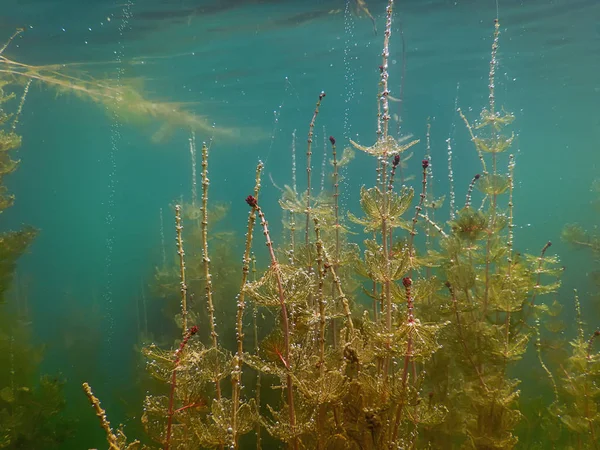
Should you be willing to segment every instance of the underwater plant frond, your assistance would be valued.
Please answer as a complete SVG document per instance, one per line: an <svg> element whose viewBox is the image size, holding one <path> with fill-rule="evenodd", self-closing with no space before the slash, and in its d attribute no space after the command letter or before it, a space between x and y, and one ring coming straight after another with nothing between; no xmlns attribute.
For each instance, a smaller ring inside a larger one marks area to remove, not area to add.
<svg viewBox="0 0 600 450"><path fill-rule="evenodd" d="M372 240L366 240L365 243L366 248L364 252L364 261L357 263L362 267L358 268L360 272L373 280L383 283L389 281L393 281L400 280L412 266L412 259L407 249L394 254L391 258L387 257L381 252L379 244Z"/></svg>
<svg viewBox="0 0 600 450"><path fill-rule="evenodd" d="M182 104L173 102L164 102L148 99L135 88L139 80L98 80L86 73L81 71L71 73L68 66L57 64L40 66L25 64L7 58L0 53L0 81L11 83L28 83L32 81L37 81L56 90L57 93L71 93L83 99L88 99L103 105L109 110L118 115L121 120L137 123L150 119L155 119L162 122L158 137L166 135L166 130L170 128L181 128L198 131L214 137L237 140L242 137L241 129L222 127L215 127L211 121L206 118L187 111ZM258 130L249 130L244 136L245 141L250 136L261 140L266 136Z"/></svg>
<svg viewBox="0 0 600 450"><path fill-rule="evenodd" d="M474 141L475 145L477 149L485 153L501 153L505 151L512 145L515 136L513 132L510 137L506 138L507 137L500 136L492 138L482 138L476 137Z"/></svg>
<svg viewBox="0 0 600 450"><path fill-rule="evenodd" d="M270 267L260 280L252 282L246 284L243 289L245 293L260 305L270 307L279 307L280 305L278 286L278 277L281 277L284 292L284 296L286 303L292 305L305 303L311 292L314 287L314 281L306 271L298 267L283 265L279 265Z"/></svg>
<svg viewBox="0 0 600 450"><path fill-rule="evenodd" d="M475 125L474 129L481 129L487 127L491 127L495 132L499 132L504 127L512 123L515 118L514 114L507 112L503 108L501 112L493 112L485 108L481 111L479 122Z"/></svg>
<svg viewBox="0 0 600 450"><path fill-rule="evenodd" d="M233 404L230 399L222 398L223 399L213 401L208 415L206 420L199 420L191 415L189 422L189 429L193 430L197 443L202 447L211 448L215 448L226 445L231 441L230 430ZM254 399L250 399L247 403L242 402L237 411L236 419L236 424L239 434L245 434L252 430L259 419L259 415Z"/></svg>
<svg viewBox="0 0 600 450"><path fill-rule="evenodd" d="M354 160L356 154L355 153L350 147L346 147L343 151L341 156L338 161L337 159L337 164L338 168L340 168L346 166L350 164L350 162ZM333 164L333 160L330 160L330 163ZM341 180L341 176L339 179Z"/></svg>
<svg viewBox="0 0 600 450"><path fill-rule="evenodd" d="M397 140L391 136L388 135L385 139L378 140L373 146L367 147L350 140L355 149L359 150L376 157L386 156L400 154L421 141L417 140L408 141L413 137L410 135L404 136Z"/></svg>
<svg viewBox="0 0 600 450"><path fill-rule="evenodd" d="M483 193L489 196L500 195L506 192L509 188L509 181L510 181L506 175L498 174L483 174L479 180L476 186L477 189Z"/></svg>
<svg viewBox="0 0 600 450"><path fill-rule="evenodd" d="M262 423L271 436L285 443L289 443L314 430L315 424L314 416L316 411L299 401L295 403L296 417L296 422L294 425L290 424L288 410L288 406L284 404L277 410L271 406L267 405L269 411L272 418L268 419L263 419Z"/></svg>
<svg viewBox="0 0 600 450"><path fill-rule="evenodd" d="M400 193L390 192L384 195L378 187L366 188L363 186L360 194L361 198L360 203L365 216L364 218L359 218L348 211L348 218L353 222L363 226L366 233L380 229L384 220L389 228L402 228L407 230L411 229L409 222L405 220L401 217L408 209L412 203L414 192L413 188L403 187Z"/></svg>
<svg viewBox="0 0 600 450"><path fill-rule="evenodd" d="M454 235L463 240L465 240L471 243L480 239L484 236L487 228L488 218L483 212L470 208L463 208L456 214L456 218L448 223ZM460 246L459 241L454 243ZM448 242L449 245L452 242Z"/></svg>

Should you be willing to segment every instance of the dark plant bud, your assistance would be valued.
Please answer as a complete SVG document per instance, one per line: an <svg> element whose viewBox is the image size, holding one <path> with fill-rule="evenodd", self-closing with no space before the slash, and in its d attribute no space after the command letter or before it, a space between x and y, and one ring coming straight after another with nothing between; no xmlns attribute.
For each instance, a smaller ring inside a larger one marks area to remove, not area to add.
<svg viewBox="0 0 600 450"><path fill-rule="evenodd" d="M394 167L397 167L400 162L400 155L398 154L396 154L393 159L393 163L392 163Z"/></svg>
<svg viewBox="0 0 600 450"><path fill-rule="evenodd" d="M332 136L329 137L329 140L333 146L334 145L336 144L336 139Z"/></svg>
<svg viewBox="0 0 600 450"><path fill-rule="evenodd" d="M425 159L423 160L422 161L422 165L423 169L427 169L429 166L429 160Z"/></svg>
<svg viewBox="0 0 600 450"><path fill-rule="evenodd" d="M322 91L319 96L319 100L322 100L326 95L327 94L323 91Z"/></svg>
<svg viewBox="0 0 600 450"><path fill-rule="evenodd" d="M405 288L409 288L412 284L412 279L409 277L404 277L402 280L403 285Z"/></svg>
<svg viewBox="0 0 600 450"><path fill-rule="evenodd" d="M384 67L385 66L381 65L379 67L380 72L383 72L384 71Z"/></svg>
<svg viewBox="0 0 600 450"><path fill-rule="evenodd" d="M190 335L194 335L198 332L198 328L195 324L194 326L192 326L189 330Z"/></svg>
<svg viewBox="0 0 600 450"><path fill-rule="evenodd" d="M600 336L600 330L596 330L594 333L595 338L596 337Z"/></svg>
<svg viewBox="0 0 600 450"><path fill-rule="evenodd" d="M481 175L480 174L476 174L474 177L475 180L478 180L479 179Z"/></svg>
<svg viewBox="0 0 600 450"><path fill-rule="evenodd" d="M257 201L257 200L254 196L250 195L248 196L247 196L245 200L247 204L251 207L255 208L258 206Z"/></svg>

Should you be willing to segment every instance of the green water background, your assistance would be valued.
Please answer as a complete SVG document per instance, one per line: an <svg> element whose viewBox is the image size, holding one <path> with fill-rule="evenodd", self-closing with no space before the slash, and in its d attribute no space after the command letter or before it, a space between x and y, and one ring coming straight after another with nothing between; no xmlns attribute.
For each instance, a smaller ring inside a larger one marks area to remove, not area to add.
<svg viewBox="0 0 600 450"><path fill-rule="evenodd" d="M144 91L158 100L190 103L190 109L213 120L216 126L252 127L262 134L233 142L214 139L210 162L211 200L231 203L228 225L243 237L247 208L242 199L252 190L255 163L261 158L277 185L291 183L291 131L298 129L298 180L304 186L305 136L319 91L327 92L316 129L314 167L319 174L324 136L333 135L345 147L348 138L370 145L375 140L377 87L385 1L368 2L380 30L376 37L369 19L352 16L343 0L244 2L78 1L4 0L0 16L1 36L7 39L17 26L28 30L7 49L7 56L33 65L78 62L111 64L84 67L96 77L138 77L144 80ZM24 283L36 342L47 346L42 371L61 374L66 379L69 412L79 418L77 437L64 448L102 447L104 438L80 390L81 381L89 380L115 424L122 422L136 435L141 407L131 392L135 377L136 300L161 260L159 208L163 208L167 252L174 252L174 227L170 205L181 196L190 199L191 173L187 130L177 130L161 144L150 139L156 128L115 121L101 106L68 95L58 96L49 88L33 84L18 127L23 136L20 168L7 182L17 197L16 205L3 216L3 229L28 223L42 231L19 265L19 277ZM600 33L600 3L592 0L500 1L501 32L497 74L497 103L516 114L515 248L536 254L549 239L568 270L558 300L571 310L571 290L578 286L585 311L590 261L584 254L572 251L558 239L565 223L576 221L594 226L599 221L589 207L591 182L598 176ZM478 158L454 109L458 83L458 103L473 120L487 103L489 58L496 6L494 1L411 1L397 2L390 54L391 95L399 96L402 59L399 20L406 40L406 73L402 130L424 140L427 118L431 121L432 162L435 193L447 192L446 141L455 122L454 169L458 205L462 204L470 178L480 170ZM347 171L342 197L344 205L355 205L360 185L374 183L374 161L359 154ZM276 237L281 215L276 203L279 193L265 177L262 201ZM407 172L418 175L425 148L421 142ZM160 332L160 318L150 321ZM211 136L197 134L199 143Z"/></svg>

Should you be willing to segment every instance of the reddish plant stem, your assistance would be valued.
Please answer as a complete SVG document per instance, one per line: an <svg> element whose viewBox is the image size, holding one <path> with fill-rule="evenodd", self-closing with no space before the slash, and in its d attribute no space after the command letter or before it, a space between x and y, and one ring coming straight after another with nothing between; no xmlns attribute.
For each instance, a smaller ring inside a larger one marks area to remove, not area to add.
<svg viewBox="0 0 600 450"><path fill-rule="evenodd" d="M192 326L185 334L183 339L179 347L175 352L174 366L172 371L170 391L167 430L164 450L169 450L172 430L172 425L173 417L176 411L174 411L174 397L176 385L176 374L181 358L181 354L185 348L189 340L198 330L198 326Z"/></svg>
<svg viewBox="0 0 600 450"><path fill-rule="evenodd" d="M283 287L283 282L278 261L275 254L266 219L264 214L258 203L257 199L251 195L245 199L249 206L253 208L258 214L265 238L271 261L271 268L275 274L277 282L279 300L280 304L285 348L285 356L282 360L287 372L286 380L287 386L287 394L289 418L292 435L292 449L299 450L299 445L298 440L295 434L296 421L294 404L293 383L290 361L290 333L289 322Z"/></svg>

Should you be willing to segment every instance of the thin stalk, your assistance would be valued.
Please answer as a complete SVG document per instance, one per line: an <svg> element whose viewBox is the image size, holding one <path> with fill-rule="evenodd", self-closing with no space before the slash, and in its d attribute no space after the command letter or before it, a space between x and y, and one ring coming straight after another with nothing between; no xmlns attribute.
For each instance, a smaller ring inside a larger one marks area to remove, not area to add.
<svg viewBox="0 0 600 450"><path fill-rule="evenodd" d="M279 264L275 254L273 245L268 228L265 216L256 199L250 194L246 199L247 204L254 209L258 214L265 238L271 261L271 269L276 275L278 293L281 312L285 351L285 359L284 363L287 370L286 380L289 421L292 435L292 449L299 450L299 443L296 434L296 421L294 401L292 370L290 363L291 350L290 345L290 329L287 308L285 301L282 277Z"/></svg>
<svg viewBox="0 0 600 450"><path fill-rule="evenodd" d="M292 211L289 212L290 228L290 264L294 265L295 257L295 238L296 232L295 213ZM292 145L291 149L292 155L292 186L293 192L296 197L297 193L296 166L296 131L294 128L292 135Z"/></svg>
<svg viewBox="0 0 600 450"><path fill-rule="evenodd" d="M306 212L305 240L305 244L308 251L309 239L309 230L311 211L311 174L312 170L311 163L314 128L316 120L322 100L326 96L325 92L320 92L309 128L307 143L307 168L306 166L307 177ZM311 271L310 266L308 271Z"/></svg>
<svg viewBox="0 0 600 450"><path fill-rule="evenodd" d="M189 340L198 330L198 326L193 326L188 330L187 330L179 347L175 352L174 358L175 356L171 378L168 414L167 425L167 429L164 450L169 450L172 430L172 425L174 413L174 397L176 386L176 377L177 371L181 358L181 354L185 348Z"/></svg>
<svg viewBox="0 0 600 450"><path fill-rule="evenodd" d="M253 236L253 231L256 220L256 211L253 207L249 214L246 235L245 249L243 258L242 277L240 289L237 301L236 328L237 351L235 355L231 379L232 383L232 436L234 449L238 449L238 414L240 403L240 386L243 367L243 342L244 338L243 327L243 319L245 307L245 295L244 288L248 280L251 261L251 252ZM254 198L258 199L261 183L261 174L263 167L262 161L258 163L256 170L254 193Z"/></svg>
<svg viewBox="0 0 600 450"><path fill-rule="evenodd" d="M187 331L187 289L184 258L185 254L183 246L182 232L183 228L181 217L181 206L176 204L175 209L176 222L177 244L177 252L179 256L180 274L181 311L182 315L182 335L185 335Z"/></svg>
<svg viewBox="0 0 600 450"><path fill-rule="evenodd" d="M93 393L89 384L86 381L82 386L99 419L101 426L105 432L108 444L109 444L109 450L121 450L121 448L118 444L118 440L116 436L113 432L109 422L106 415L106 411L102 408L99 400Z"/></svg>
<svg viewBox="0 0 600 450"><path fill-rule="evenodd" d="M401 422L403 409L405 404L406 387L408 378L408 371L413 351L412 347L413 343L412 334L409 330L407 344L405 355L401 382L402 386L401 392L403 397L398 404L396 411L392 437L392 442L395 443L397 438L399 427ZM407 326L412 328L415 324L415 321L413 311L414 306L411 287L412 283L412 279L410 277L406 277L402 280L405 290L407 305Z"/></svg>
<svg viewBox="0 0 600 450"><path fill-rule="evenodd" d="M205 142L202 146L202 172L201 176L202 190L202 219L201 226L203 266L205 281L205 289L210 325L212 345L214 349L218 349L218 336L216 331L215 312L213 297L212 277L210 273L210 262L208 246L208 188L209 184L208 173L208 148ZM217 401L221 399L221 389L219 381L217 377L214 381L215 385Z"/></svg>
<svg viewBox="0 0 600 450"><path fill-rule="evenodd" d="M253 313L254 346L254 351L257 352L259 348L257 318L258 310L255 304L254 306ZM260 410L261 400L261 389L262 385L261 378L261 372L257 370L256 380L255 397L256 405ZM256 450L262 450L261 429L261 424L258 420L255 427L256 439ZM251 255L252 269L252 276L253 282L257 280L256 258L254 254Z"/></svg>
<svg viewBox="0 0 600 450"><path fill-rule="evenodd" d="M335 237L334 270L337 272L340 260L340 232L339 209L339 179L336 145L336 139L331 135L329 138L332 148L333 176L333 186L334 190L333 197L334 201ZM331 319L333 339L333 345L335 349L337 346L337 336L336 323L335 319ZM335 285L332 285L332 298L334 309L336 305Z"/></svg>
<svg viewBox="0 0 600 450"><path fill-rule="evenodd" d="M317 301L319 308L319 360L318 364L320 377L323 377L325 370L325 330L326 326L325 307L325 302L323 290L326 268L323 261L323 241L321 240L320 225L318 218L314 218L316 242L318 279L317 296Z"/></svg>

